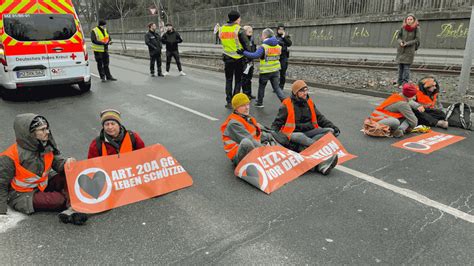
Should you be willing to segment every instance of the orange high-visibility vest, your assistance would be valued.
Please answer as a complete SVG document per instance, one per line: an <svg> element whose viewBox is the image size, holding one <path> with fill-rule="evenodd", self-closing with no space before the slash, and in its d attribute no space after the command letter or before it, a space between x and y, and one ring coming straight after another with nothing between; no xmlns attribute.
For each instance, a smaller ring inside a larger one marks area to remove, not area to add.
<svg viewBox="0 0 474 266"><path fill-rule="evenodd" d="M404 117L402 113L396 112L391 112L387 110L385 110L386 107L391 105L397 102L403 101L407 101L404 97L397 93L394 93L378 106L371 115L371 118L375 120L375 121L379 121L386 118L391 117L393 117L399 119Z"/></svg>
<svg viewBox="0 0 474 266"><path fill-rule="evenodd" d="M231 139L229 136L224 135L228 124L231 120L235 120L244 125L245 129L249 132L256 141L260 142L261 136L261 130L258 126L255 118L251 117L252 124L251 124L238 114L232 113L221 126L222 140L224 144L224 149L226 153L228 158L232 160L236 155L238 150L239 144Z"/></svg>
<svg viewBox="0 0 474 266"><path fill-rule="evenodd" d="M40 191L44 191L46 189L48 182L48 176L51 169L54 157L53 152L49 152L43 155L44 163L44 170L42 176L38 176L30 171L23 167L20 163L17 144L15 143L2 153L0 154L8 157L13 160L15 167L15 175L10 184L16 191L21 192L32 192L37 186Z"/></svg>
<svg viewBox="0 0 474 266"><path fill-rule="evenodd" d="M290 139L291 135L294 131L296 127L295 115L293 103L292 104L291 98L287 98L281 103L286 106L288 114L287 117L285 124L280 130L280 131ZM317 118L314 106L314 104L311 98L307 98L307 103L311 112L311 121L315 129L319 127L317 123Z"/></svg>
<svg viewBox="0 0 474 266"><path fill-rule="evenodd" d="M125 133L124 138L120 147L119 153L121 154L124 153L133 151L133 147L132 143L131 138L128 131L126 132ZM107 156L107 150L104 142L102 142L102 156Z"/></svg>
<svg viewBox="0 0 474 266"><path fill-rule="evenodd" d="M437 100L437 97L438 93L435 93L432 98L429 96L425 94L420 90L418 90L416 96L416 102L420 103L421 104L426 108L434 108Z"/></svg>

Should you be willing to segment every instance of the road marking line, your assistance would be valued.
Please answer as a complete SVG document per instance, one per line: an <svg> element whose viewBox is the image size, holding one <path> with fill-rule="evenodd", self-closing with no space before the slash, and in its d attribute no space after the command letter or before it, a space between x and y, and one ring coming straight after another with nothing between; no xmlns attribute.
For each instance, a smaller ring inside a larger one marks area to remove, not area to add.
<svg viewBox="0 0 474 266"><path fill-rule="evenodd" d="M178 104L173 102L159 97L151 94L147 94L147 96L161 101L169 104L187 111L205 118L210 120L213 121L218 121L219 119L212 117L197 111L184 106Z"/></svg>
<svg viewBox="0 0 474 266"><path fill-rule="evenodd" d="M336 169L379 186L419 202L430 207L435 208L439 210L452 215L458 218L462 219L471 223L474 223L474 216L454 208L430 199L414 191L408 189L402 188L396 186L369 175L363 173L340 165L336 167Z"/></svg>
<svg viewBox="0 0 474 266"><path fill-rule="evenodd" d="M100 78L100 76L93 73L90 74L95 77Z"/></svg>

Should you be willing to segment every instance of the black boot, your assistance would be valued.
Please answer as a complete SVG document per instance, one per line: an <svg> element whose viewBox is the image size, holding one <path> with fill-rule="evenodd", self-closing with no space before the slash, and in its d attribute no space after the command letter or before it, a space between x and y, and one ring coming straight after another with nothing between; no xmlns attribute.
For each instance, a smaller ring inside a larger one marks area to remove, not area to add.
<svg viewBox="0 0 474 266"><path fill-rule="evenodd" d="M66 223L71 223L75 225L81 225L85 224L88 219L88 218L87 214L75 212L71 207L66 210L58 214L58 218L59 218L61 222Z"/></svg>

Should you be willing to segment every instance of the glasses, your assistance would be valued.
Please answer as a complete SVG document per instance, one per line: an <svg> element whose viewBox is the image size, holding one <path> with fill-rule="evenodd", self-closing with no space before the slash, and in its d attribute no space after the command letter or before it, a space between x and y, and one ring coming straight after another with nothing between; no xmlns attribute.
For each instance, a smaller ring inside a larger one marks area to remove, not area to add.
<svg viewBox="0 0 474 266"><path fill-rule="evenodd" d="M307 88L305 88L298 91L299 92L304 93L309 91L309 89Z"/></svg>

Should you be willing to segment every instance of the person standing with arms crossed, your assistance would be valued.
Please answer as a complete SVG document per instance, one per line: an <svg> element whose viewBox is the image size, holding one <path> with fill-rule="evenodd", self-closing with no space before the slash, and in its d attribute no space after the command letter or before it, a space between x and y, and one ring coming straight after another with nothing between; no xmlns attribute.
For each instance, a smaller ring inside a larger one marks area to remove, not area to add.
<svg viewBox="0 0 474 266"><path fill-rule="evenodd" d="M156 33L156 31L157 27L155 23L149 23L148 26L149 31L145 34L145 43L148 47L150 56L150 73L153 78L155 75L155 63L156 61L157 68L157 72L158 76L163 77L162 71L161 52L162 47L160 34Z"/></svg>

